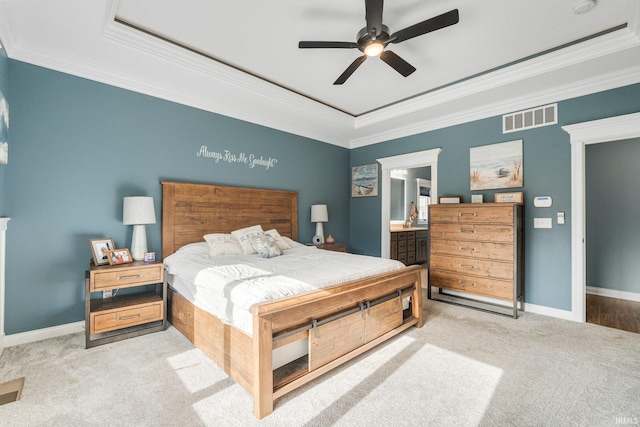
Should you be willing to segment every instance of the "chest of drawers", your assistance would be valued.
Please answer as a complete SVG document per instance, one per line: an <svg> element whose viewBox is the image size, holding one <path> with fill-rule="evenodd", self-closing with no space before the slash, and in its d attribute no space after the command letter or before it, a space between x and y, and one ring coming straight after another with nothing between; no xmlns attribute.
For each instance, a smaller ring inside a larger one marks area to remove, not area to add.
<svg viewBox="0 0 640 427"><path fill-rule="evenodd" d="M446 204L430 205L430 242L428 295L430 299L438 299L432 297L431 287L438 287L439 293L448 290L487 298L508 301L513 304L513 317L517 319L517 303L523 299L523 205L511 203L484 203L482 204Z"/></svg>

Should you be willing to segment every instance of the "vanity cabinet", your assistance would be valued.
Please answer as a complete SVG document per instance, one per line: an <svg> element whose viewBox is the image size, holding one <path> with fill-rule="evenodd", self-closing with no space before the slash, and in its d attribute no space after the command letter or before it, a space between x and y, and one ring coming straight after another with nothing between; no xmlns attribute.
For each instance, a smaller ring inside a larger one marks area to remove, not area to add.
<svg viewBox="0 0 640 427"><path fill-rule="evenodd" d="M398 260L406 265L421 264L427 262L428 258L428 229L419 230L414 229L409 231L392 231L390 241L390 253L391 259Z"/></svg>

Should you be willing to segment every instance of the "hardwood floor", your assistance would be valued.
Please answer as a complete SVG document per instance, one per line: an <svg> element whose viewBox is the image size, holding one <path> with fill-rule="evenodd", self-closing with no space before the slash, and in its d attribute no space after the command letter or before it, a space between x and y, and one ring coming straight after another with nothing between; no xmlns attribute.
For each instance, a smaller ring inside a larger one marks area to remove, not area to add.
<svg viewBox="0 0 640 427"><path fill-rule="evenodd" d="M632 332L640 333L640 302L631 301L600 296L592 294L587 294L586 317L587 322Z"/></svg>

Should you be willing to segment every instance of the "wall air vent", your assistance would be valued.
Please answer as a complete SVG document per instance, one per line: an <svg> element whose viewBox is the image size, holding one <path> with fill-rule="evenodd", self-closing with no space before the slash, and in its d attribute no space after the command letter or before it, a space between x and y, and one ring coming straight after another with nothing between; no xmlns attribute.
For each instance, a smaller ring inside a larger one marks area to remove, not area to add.
<svg viewBox="0 0 640 427"><path fill-rule="evenodd" d="M556 124L557 124L557 103L547 105L504 115L503 116L503 133L508 133L533 128Z"/></svg>

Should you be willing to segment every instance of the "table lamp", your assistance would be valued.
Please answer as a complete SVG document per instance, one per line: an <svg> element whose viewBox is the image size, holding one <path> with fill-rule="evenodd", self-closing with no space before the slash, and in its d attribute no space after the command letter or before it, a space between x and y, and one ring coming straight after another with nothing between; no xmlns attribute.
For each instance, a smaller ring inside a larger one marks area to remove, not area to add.
<svg viewBox="0 0 640 427"><path fill-rule="evenodd" d="M316 234L313 238L313 244L320 244L324 243L323 222L328 222L328 213L326 204L322 204L318 205L311 205L311 222L316 222Z"/></svg>
<svg viewBox="0 0 640 427"><path fill-rule="evenodd" d="M142 196L135 196L131 197L124 197L123 206L123 225L134 225L131 247L131 256L135 261L144 260L144 255L147 250L147 244L145 224L155 224L156 220L153 199L152 197Z"/></svg>

